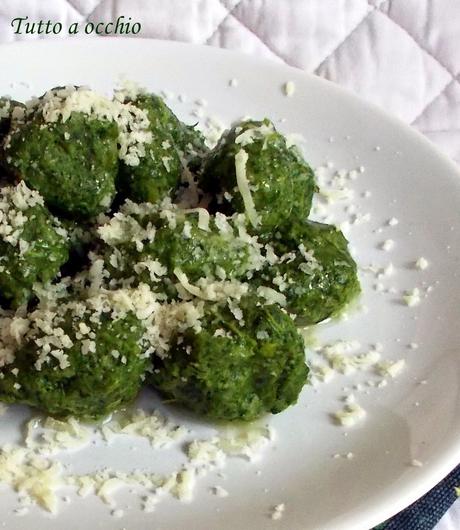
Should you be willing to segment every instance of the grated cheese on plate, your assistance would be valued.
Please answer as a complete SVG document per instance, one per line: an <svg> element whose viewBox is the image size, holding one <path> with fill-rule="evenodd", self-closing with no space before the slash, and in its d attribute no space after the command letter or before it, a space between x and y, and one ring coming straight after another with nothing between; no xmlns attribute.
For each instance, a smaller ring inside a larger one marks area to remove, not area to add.
<svg viewBox="0 0 460 530"><path fill-rule="evenodd" d="M365 417L366 413L364 409L357 403L353 402L354 403L348 403L340 410L334 413L333 412L333 417L338 424L342 426L352 426Z"/></svg>

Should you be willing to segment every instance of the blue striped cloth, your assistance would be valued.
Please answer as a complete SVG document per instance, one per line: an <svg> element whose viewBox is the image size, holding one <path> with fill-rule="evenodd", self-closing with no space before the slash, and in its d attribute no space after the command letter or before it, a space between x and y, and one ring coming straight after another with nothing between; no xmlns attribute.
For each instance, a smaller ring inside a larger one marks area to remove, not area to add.
<svg viewBox="0 0 460 530"><path fill-rule="evenodd" d="M432 530L442 517L455 501L457 497L456 495L455 488L460 486L460 465L442 481L424 496L406 509L387 521L376 527L374 530Z"/></svg>

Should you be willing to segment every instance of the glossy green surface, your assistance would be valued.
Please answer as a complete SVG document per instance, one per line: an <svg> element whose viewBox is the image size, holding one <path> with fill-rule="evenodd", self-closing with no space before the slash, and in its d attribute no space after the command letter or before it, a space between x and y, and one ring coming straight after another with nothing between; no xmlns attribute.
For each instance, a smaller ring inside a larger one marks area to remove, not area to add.
<svg viewBox="0 0 460 530"><path fill-rule="evenodd" d="M146 155L140 159L139 166L129 166L123 163L121 165L117 186L123 197L128 198L136 202L149 202L154 203L173 193L180 183L182 167L179 153L176 147L174 138L179 126L178 120L165 104L162 99L154 95L147 94L139 96L133 103L139 108L147 112L150 123L150 130L152 134L152 141L146 145Z"/></svg>
<svg viewBox="0 0 460 530"><path fill-rule="evenodd" d="M52 415L92 419L102 417L135 398L149 361L155 365L148 381L168 400L215 420L253 420L267 413L278 413L295 402L308 376L303 341L295 324L313 324L338 313L360 290L356 266L342 233L334 227L307 221L316 187L313 172L296 148L267 121L242 121L225 134L212 152L208 152L201 133L180 121L159 96L140 93L132 103L148 114L152 139L136 167L118 161L118 125L93 119L74 111L65 123L44 124L38 115L31 115L23 125L16 125L6 150L9 171L41 192L52 211L63 215L69 237L59 242L46 208L34 207L33 222L24 230L24 240L31 243L31 253L18 257L0 243L0 254L7 272L0 271L0 289L4 300L14 308L31 299L33 282L50 283L66 261L62 272L68 276L68 293L85 298L88 286L111 290L148 284L159 304L184 299L194 302L197 313L205 304L201 330L173 331L172 347L166 357L143 360L142 324L132 315L117 321L104 316L98 324L65 316L62 326L74 343L66 352L70 365L61 369L53 357L37 371L34 366L37 355L35 343L31 339L17 351L15 363L2 369L5 377L0 380L0 399L30 404ZM184 169L198 171L199 186L211 196L209 211L182 210L162 199L176 195ZM96 352L82 354L83 339L75 330L82 321L93 329ZM231 290L213 298L207 295L225 281L232 281ZM278 303L284 294L286 305L282 310L266 292L257 288L270 286ZM240 165L238 179L235 157L246 155L243 182ZM112 204L116 186L118 195L107 218L95 216ZM246 179L254 209L249 212L247 195L242 199ZM276 255L264 261L268 243ZM236 215L224 219L217 211ZM5 119L0 124L5 132L9 125ZM240 301L244 289L249 289L249 295Z"/></svg>
<svg viewBox="0 0 460 530"><path fill-rule="evenodd" d="M201 333L190 330L178 336L168 358L154 360L154 370L150 378L151 384L167 399L200 414L216 420L253 420L266 413L278 413L296 402L298 395L306 381L308 370L305 361L303 341L291 319L276 306L259 306L248 300L242 305L244 326L239 323L228 309L213 305L208 305Z"/></svg>
<svg viewBox="0 0 460 530"><path fill-rule="evenodd" d="M57 275L61 267L69 259L69 242L66 236L56 231L58 223L43 206L37 205L22 212L27 216L27 220L24 224L20 238L27 245L27 249L22 254L19 246L10 244L2 238L0 242L0 300L4 306L16 308L30 300L34 291L34 283L45 284L53 280Z"/></svg>
<svg viewBox="0 0 460 530"><path fill-rule="evenodd" d="M144 109L148 110L151 123L154 128L166 130L171 136L175 145L183 159L188 163L192 160L203 156L208 150L203 135L197 130L195 126L188 125L180 121L170 108L166 104L162 98L153 94L146 94L138 97L136 105Z"/></svg>
<svg viewBox="0 0 460 530"><path fill-rule="evenodd" d="M28 186L40 192L48 206L54 210L72 218L85 219L96 215L108 209L115 195L115 179L118 169L118 126L113 122L91 119L81 113L74 112L65 123L59 122L45 124L39 114L28 118L26 122L13 130L9 144L5 146L5 153L9 171L17 178L25 181Z"/></svg>
<svg viewBox="0 0 460 530"><path fill-rule="evenodd" d="M294 221L307 219L310 211L313 194L316 188L313 172L309 166L303 159L296 147L288 147L285 138L276 131L268 119L262 122L248 121L237 124L221 139L216 147L204 161L200 183L204 190L213 194L222 194L226 191L231 197L230 201L224 196L222 205L217 205L217 209L222 209L226 212L245 212L244 201L238 188L235 167L235 157L242 148L247 154L246 174L255 208L260 218L260 225L253 228L253 232L268 236L278 230L290 225ZM242 135L254 131L254 137L245 146L245 142L238 143ZM258 132L262 127L270 130L260 134Z"/></svg>
<svg viewBox="0 0 460 530"><path fill-rule="evenodd" d="M67 368L61 369L56 359L52 358L38 370L34 367L37 357L35 343L29 342L16 353L15 363L0 370L5 375L0 380L0 401L23 403L36 407L50 415L61 417L71 416L81 419L95 419L104 417L135 398L141 386L141 379L147 367L147 361L140 357L142 350L138 343L143 331L140 323L132 314L115 321L102 317L98 325L85 321L94 332L96 348L95 352L82 353L82 340L75 337L80 320L72 320L67 318L62 327L74 343L72 347L64 350L68 357L69 364ZM12 372L15 368L19 370L16 377ZM114 350L118 352L117 359L113 354ZM19 383L20 387L14 387L15 383Z"/></svg>
<svg viewBox="0 0 460 530"><path fill-rule="evenodd" d="M155 228L155 235L153 241L143 240L141 247L134 241L102 246L101 252L111 276L118 278L136 277L135 283L144 282L156 290L165 288L165 279L169 285L178 281L175 271L181 270L192 284L201 278L212 280L237 279L244 280L253 266L252 258L254 250L248 243L236 236L236 230L224 234L216 227L214 217L210 216L207 231L199 227L198 213L186 213L176 210L173 227L168 221L156 215L148 216L138 219L140 225L145 228L150 222ZM165 268L165 273L160 280L152 278L148 270L139 265L154 260ZM117 267L112 266L115 253Z"/></svg>
<svg viewBox="0 0 460 530"><path fill-rule="evenodd" d="M314 324L340 312L361 291L357 274L357 266L348 250L348 242L340 230L333 226L309 221L305 223L294 223L289 230L282 235L282 239L272 241L275 251L280 256L287 255L294 251L294 259L289 258L283 263L279 263L271 266L262 271L255 280L255 285L264 285L275 287L274 279L278 277L286 284L286 288L282 291L287 300L287 309L295 315L301 324ZM313 258L317 266L310 266L298 248L302 243L307 252L312 251Z"/></svg>

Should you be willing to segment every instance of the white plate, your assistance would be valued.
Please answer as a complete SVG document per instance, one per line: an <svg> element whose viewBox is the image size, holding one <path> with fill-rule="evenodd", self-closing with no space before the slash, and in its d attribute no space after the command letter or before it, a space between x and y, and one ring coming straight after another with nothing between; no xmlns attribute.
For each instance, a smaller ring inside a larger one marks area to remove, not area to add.
<svg viewBox="0 0 460 530"><path fill-rule="evenodd" d="M154 514L145 514L125 489L116 496L125 513L123 520L114 519L99 499L78 500L62 507L57 519L34 509L22 518L11 513L16 505L12 493L2 492L0 512L8 530L30 527L48 529L119 528L260 529L280 527L294 529L366 530L407 506L443 478L460 460L460 365L459 361L460 283L457 277L460 263L460 176L457 168L421 136L398 121L331 84L300 71L217 49L154 41L102 40L41 42L8 46L0 48L0 93L22 98L65 83L88 84L97 89L111 90L121 74L151 88L208 100L206 112L219 115L226 123L245 115L272 118L283 131L304 134L306 157L316 166L333 159L337 167L352 168L363 165L367 170L351 183L359 212L372 214L370 221L354 226L348 235L361 265L394 263L396 274L380 282L397 290L396 294L375 292L373 275L363 274L364 302L369 312L357 312L344 321L321 327L317 334L322 342L330 338L358 339L364 347L380 341L388 359L406 358L407 369L385 388L355 392L359 403L367 410L367 418L348 430L333 424L328 415L341 407L342 388L376 377L362 373L353 378L338 376L326 385L304 389L299 404L271 420L278 438L260 462L248 464L235 460L228 463L225 480L211 475L198 485L195 501L187 506L173 499L160 505ZM157 456L149 450L131 452L128 445L120 444L110 450L100 446L68 460L78 470L111 461L123 467L164 465L169 453ZM401 303L402 290L435 286L418 307L410 308ZM0 419L2 440L11 439L17 431L16 409ZM286 504L282 521L272 521L267 515L274 504ZM174 98L167 102L191 122L190 107ZM208 487L220 483L231 495L223 499L210 495ZM431 263L426 271L416 271L411 264L421 255ZM281 85L290 80L295 81L295 95L285 97ZM394 249L386 253L377 246L387 238L395 241ZM353 452L354 459L332 458L332 454ZM400 224L377 231L393 216ZM337 218L345 218L341 204L333 209ZM207 428L188 418L198 434ZM238 87L228 87L230 78L238 79ZM406 348L411 341L419 344L417 351ZM410 466L414 459L423 463L423 467ZM364 190L371 190L371 198L362 198Z"/></svg>

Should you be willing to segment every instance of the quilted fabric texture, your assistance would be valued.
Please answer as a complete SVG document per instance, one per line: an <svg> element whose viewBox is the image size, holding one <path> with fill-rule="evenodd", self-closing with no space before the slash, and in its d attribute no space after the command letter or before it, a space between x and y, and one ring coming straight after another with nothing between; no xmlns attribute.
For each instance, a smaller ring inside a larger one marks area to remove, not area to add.
<svg viewBox="0 0 460 530"><path fill-rule="evenodd" d="M90 21L110 21L122 15L142 22L142 37L170 39L230 48L285 63L324 77L348 88L411 124L437 144L453 159L460 163L460 1L456 0L20 0L0 0L0 43L38 37L14 35L10 25L11 18L28 15L31 20L50 19L66 26L73 22ZM438 526L438 530L460 527L458 516L453 508Z"/></svg>

